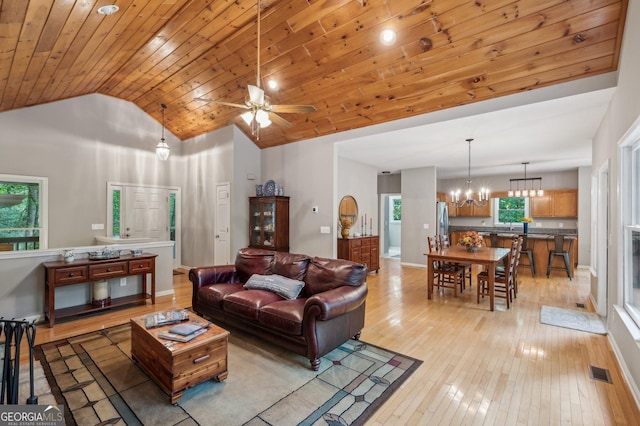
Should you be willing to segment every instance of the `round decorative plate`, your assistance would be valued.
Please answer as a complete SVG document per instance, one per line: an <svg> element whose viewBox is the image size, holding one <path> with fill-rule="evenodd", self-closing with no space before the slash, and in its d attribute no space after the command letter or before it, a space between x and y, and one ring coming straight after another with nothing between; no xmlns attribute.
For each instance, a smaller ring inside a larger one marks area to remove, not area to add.
<svg viewBox="0 0 640 426"><path fill-rule="evenodd" d="M267 196L271 196L275 195L275 183L273 180L269 180L265 182L264 187L264 195Z"/></svg>

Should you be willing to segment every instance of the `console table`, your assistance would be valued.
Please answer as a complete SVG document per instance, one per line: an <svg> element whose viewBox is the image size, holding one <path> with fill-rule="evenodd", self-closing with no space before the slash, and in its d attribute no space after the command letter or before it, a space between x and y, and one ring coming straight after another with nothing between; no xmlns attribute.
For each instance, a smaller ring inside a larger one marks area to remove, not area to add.
<svg viewBox="0 0 640 426"><path fill-rule="evenodd" d="M348 260L359 263L366 264L368 272L374 271L378 272L379 268L379 236L362 236L360 237L339 238L337 241L337 258Z"/></svg>
<svg viewBox="0 0 640 426"><path fill-rule="evenodd" d="M151 275L151 290L150 295L151 303L155 305L155 262L156 254L144 254L139 256L123 256L114 259L100 260L94 260L82 259L67 263L63 261L49 262L42 263L45 269L45 281L44 304L45 316L49 322L49 327L53 327L56 318L62 318L129 304L141 304L146 303L147 296L147 274ZM103 306L96 306L89 303L59 309L55 309L55 288L83 283L91 284L95 281L124 277L142 274L142 292L132 295L112 299L110 304Z"/></svg>

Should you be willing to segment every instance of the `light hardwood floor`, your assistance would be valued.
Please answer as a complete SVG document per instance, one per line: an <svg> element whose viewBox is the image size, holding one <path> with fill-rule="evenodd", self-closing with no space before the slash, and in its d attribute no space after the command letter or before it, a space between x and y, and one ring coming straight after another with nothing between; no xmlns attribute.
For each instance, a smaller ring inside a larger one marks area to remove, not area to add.
<svg viewBox="0 0 640 426"><path fill-rule="evenodd" d="M476 305L475 286L456 298L450 293L436 294L430 302L426 296L426 268L403 266L395 259L381 259L381 272L369 274L366 321L361 340L423 360L423 364L378 412L369 420L368 425L525 425L554 425L558 424L589 425L640 425L640 411L622 375L607 337L541 324L539 320L541 305L547 305L575 309L574 303L585 303L589 310L593 310L588 298L588 272L578 269L572 282L559 271L553 271L551 279L541 276L532 279L526 268L521 269L519 294L511 309L506 310L504 300L496 299L496 312L488 311L488 299ZM127 322L130 317L173 307L188 307L191 303L191 288L187 274L174 276L175 301L171 296L157 297L157 304L116 310L109 313L60 323L50 329L46 325L38 326L36 338L38 344ZM591 380L588 365L609 369L614 384Z"/></svg>

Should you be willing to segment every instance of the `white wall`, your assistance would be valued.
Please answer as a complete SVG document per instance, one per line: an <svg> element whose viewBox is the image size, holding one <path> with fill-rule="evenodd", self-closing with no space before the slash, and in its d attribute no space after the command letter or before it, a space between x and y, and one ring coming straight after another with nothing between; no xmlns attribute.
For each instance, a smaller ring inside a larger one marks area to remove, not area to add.
<svg viewBox="0 0 640 426"><path fill-rule="evenodd" d="M372 226L373 235L378 235L378 207L377 184L377 172L376 168L359 162L340 157L339 156L338 161L337 195L336 200L337 206L344 195L352 195L358 204L359 214L358 219L351 232L363 233L362 220L362 216L367 214L367 223L364 224L366 235L370 234L370 227Z"/></svg>
<svg viewBox="0 0 640 426"><path fill-rule="evenodd" d="M261 161L262 181L272 179L279 185L284 185L284 195L290 196L290 252L323 257L336 257L337 221L337 176L336 167L337 157L333 143L316 140L310 140L264 149L261 153ZM331 234L320 234L320 226L330 226ZM316 214L312 213L312 206L317 206L319 210Z"/></svg>
<svg viewBox="0 0 640 426"><path fill-rule="evenodd" d="M426 266L425 254L427 250L426 237L435 235L436 225L436 167L431 167L402 170L401 182L402 204L401 256L402 263ZM424 224L428 224L430 229L424 230Z"/></svg>
<svg viewBox="0 0 640 426"><path fill-rule="evenodd" d="M640 331L629 319L623 308L621 267L623 260L619 200L620 175L620 165L617 148L617 144L630 127L640 116L640 56L637 52L640 41L640 28L637 24L640 20L640 1L629 1L620 62L618 86L604 119L594 139L592 168L595 172L609 161L610 199L609 210L611 237L608 248L608 260L609 266L607 319L610 340L620 360L630 385L636 396L636 401L640 400L640 347L638 343ZM597 293L592 295L597 298Z"/></svg>

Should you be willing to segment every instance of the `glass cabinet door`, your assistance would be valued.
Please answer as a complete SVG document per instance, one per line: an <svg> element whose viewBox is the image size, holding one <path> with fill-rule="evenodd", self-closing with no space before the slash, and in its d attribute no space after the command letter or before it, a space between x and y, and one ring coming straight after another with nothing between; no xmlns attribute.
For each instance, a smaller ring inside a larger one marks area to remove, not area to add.
<svg viewBox="0 0 640 426"><path fill-rule="evenodd" d="M263 212L264 216L263 225L263 245L268 246L274 246L274 237L276 229L275 213L276 214L274 202L263 203L264 208Z"/></svg>
<svg viewBox="0 0 640 426"><path fill-rule="evenodd" d="M250 203L250 214L251 244L256 245L263 245L264 240L262 231L263 229L263 220L262 203Z"/></svg>

